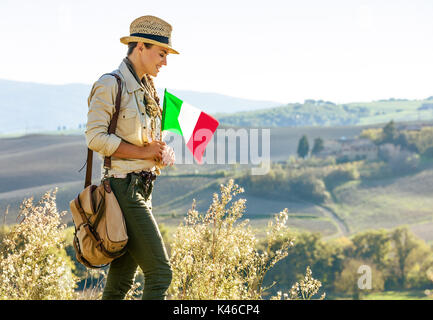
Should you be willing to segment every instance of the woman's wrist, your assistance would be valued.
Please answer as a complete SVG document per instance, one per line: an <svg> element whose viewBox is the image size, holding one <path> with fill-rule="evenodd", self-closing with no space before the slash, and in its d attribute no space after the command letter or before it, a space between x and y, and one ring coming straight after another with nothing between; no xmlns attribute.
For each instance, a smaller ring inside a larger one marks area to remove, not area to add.
<svg viewBox="0 0 433 320"><path fill-rule="evenodd" d="M137 147L140 148L140 155L141 155L140 159L145 160L151 160L152 157L151 154L148 143L143 146Z"/></svg>
<svg viewBox="0 0 433 320"><path fill-rule="evenodd" d="M112 155L112 156L123 159L133 159L148 160L152 158L151 152L149 150L146 146L138 146L122 141L119 146L116 150Z"/></svg>

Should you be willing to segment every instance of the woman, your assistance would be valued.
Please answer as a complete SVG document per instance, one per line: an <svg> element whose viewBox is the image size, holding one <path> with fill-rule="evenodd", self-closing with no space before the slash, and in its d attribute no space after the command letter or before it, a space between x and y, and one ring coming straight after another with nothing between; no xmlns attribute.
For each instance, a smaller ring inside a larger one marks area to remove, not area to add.
<svg viewBox="0 0 433 320"><path fill-rule="evenodd" d="M86 132L86 141L89 148L97 152L103 157L111 157L111 169L102 168L104 179L108 179L124 215L128 234L127 252L122 256L111 263L102 299L123 299L132 285L136 268L140 267L144 273L145 281L142 299L165 299L167 290L171 282L172 274L167 253L157 224L152 214L151 194L154 180L164 166L174 164L174 152L161 140L161 111L159 99L151 77L156 77L163 65L167 65L167 54L172 53L179 54L171 46L171 26L163 20L153 16L144 16L132 21L130 28L130 36L120 38L121 42L128 45L127 56L113 73L120 75L122 86L120 111L115 134L108 134L108 127L115 109L115 99L118 89L116 78L111 75L104 75L93 85L88 101L89 108Z"/></svg>

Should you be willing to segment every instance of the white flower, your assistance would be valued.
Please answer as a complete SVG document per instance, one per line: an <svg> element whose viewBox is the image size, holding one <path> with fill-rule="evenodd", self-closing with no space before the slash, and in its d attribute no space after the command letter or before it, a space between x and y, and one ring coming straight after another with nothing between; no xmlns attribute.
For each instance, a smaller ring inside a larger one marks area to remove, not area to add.
<svg viewBox="0 0 433 320"><path fill-rule="evenodd" d="M173 148L167 146L163 149L162 158L162 163L166 166L171 166L174 164L175 160L175 154Z"/></svg>

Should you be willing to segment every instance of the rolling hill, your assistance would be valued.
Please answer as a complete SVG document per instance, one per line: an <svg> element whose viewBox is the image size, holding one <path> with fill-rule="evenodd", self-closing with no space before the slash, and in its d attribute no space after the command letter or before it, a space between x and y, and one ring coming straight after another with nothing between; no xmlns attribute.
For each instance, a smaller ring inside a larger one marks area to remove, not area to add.
<svg viewBox="0 0 433 320"><path fill-rule="evenodd" d="M357 102L341 104L320 100L306 100L302 103L290 103L285 105L281 102L269 101L259 101L228 96L216 93L169 89L168 90L182 99L215 116L222 125L240 127L284 127L315 126L344 126L376 124L386 122L390 120L399 121L433 120L432 97L421 100L392 99L369 102ZM78 130L83 127L86 120L87 108L87 98L92 85L82 84L52 85L4 80L0 80L0 107L3 112L0 122L0 135L15 133L38 133L50 131L68 132L72 130ZM163 97L163 88L158 88L159 96Z"/></svg>
<svg viewBox="0 0 433 320"><path fill-rule="evenodd" d="M240 196L247 199L245 217L251 220L252 226L262 230L271 216L285 208L289 208L289 226L293 229L316 231L330 237L347 235L370 228L391 228L405 223L420 237L428 241L433 241L433 204L431 197L433 190L433 169L427 169L413 175L398 177L391 179L380 179L363 183L354 183L350 182L335 189L335 202L327 207L305 202L289 200L272 200L260 195L251 195L247 190ZM25 197L34 196L36 200L47 190L58 187L57 202L60 210L67 210L69 201L82 189L84 172L77 172L84 165L86 148L83 135L30 135L21 137L0 139L0 215L8 208L8 214L5 218L6 223L15 223L19 205ZM248 165L213 165L177 164L174 169L166 171L156 181L153 196L153 211L157 220L174 229L183 219L195 198L199 212L205 212L212 201L212 195L219 191L219 185L236 176L248 169ZM324 140L338 138L344 136L348 138L357 136L365 126L336 127L271 128L271 161L283 161L295 154L297 142L301 135L305 134L311 139L321 136ZM94 158L94 183L98 182L100 159ZM67 214L64 221L70 222L71 216ZM350 229L345 231L340 220ZM221 170L225 170L226 175L221 175Z"/></svg>
<svg viewBox="0 0 433 320"><path fill-rule="evenodd" d="M67 210L69 201L81 190L85 171L78 172L85 162L86 152L84 137L80 135L29 135L20 137L0 139L0 215L9 205L9 212L6 221L14 224L20 202L25 198L34 195L36 200L47 190L58 187L58 205L60 210ZM230 176L223 177L217 173L221 170L229 171L235 176L238 172L247 169L248 165L241 165L237 167L230 165L213 165L177 164L175 170L168 171L157 180L153 198L154 212L159 218L172 224L180 221L192 204L193 199L197 200L199 210L206 211L212 199L212 194L219 191L219 184L227 180ZM290 201L272 201L267 199L248 195L248 189L243 196L248 201L246 217L252 218L258 226L273 213L278 212L286 207L293 209L293 227L307 226L315 230L321 230L326 234L334 234L337 229L333 222L323 215L321 209L311 204L294 203ZM343 136L354 137L360 133L361 127L347 127L323 128L313 127L300 130L295 128L271 128L270 155L271 161L283 161L295 154L297 141L302 134L306 133L312 137L320 136L331 139ZM94 182L98 182L100 162L99 157L94 157ZM217 150L218 140L214 145Z"/></svg>
<svg viewBox="0 0 433 320"><path fill-rule="evenodd" d="M326 126L363 125L376 124L390 121L392 119L395 121L406 121L429 120L433 119L433 109L430 107L432 98L428 98L424 100L397 100L393 99L370 102L361 102L342 104L335 104L331 102L324 101L306 100L303 104L299 103L290 103L286 105L272 108L242 112L237 112L230 114L216 114L217 117L221 124L236 126L280 127L293 126Z"/></svg>
<svg viewBox="0 0 433 320"><path fill-rule="evenodd" d="M82 84L52 85L4 80L0 79L0 110L2 110L2 117L0 117L0 134L15 133L32 133L70 129L77 129L85 123L87 111L87 99L92 85ZM209 113L224 112L231 112L260 109L282 105L278 102L266 101L258 101L227 96L222 94L169 89L174 94ZM164 89L158 89L161 98Z"/></svg>

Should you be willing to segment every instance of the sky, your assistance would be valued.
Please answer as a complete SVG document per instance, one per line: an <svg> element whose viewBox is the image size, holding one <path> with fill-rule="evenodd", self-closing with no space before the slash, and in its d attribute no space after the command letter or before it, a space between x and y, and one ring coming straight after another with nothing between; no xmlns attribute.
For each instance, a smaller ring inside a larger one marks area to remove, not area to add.
<svg viewBox="0 0 433 320"><path fill-rule="evenodd" d="M433 95L433 1L429 0L247 0L222 0L216 1L194 0L135 1L89 0L31 0L0 0L0 79L56 84L80 83L91 84L101 75L117 68L126 54L126 46L120 43L119 38L129 35L129 26L134 19L143 15L156 15L173 25L172 45L181 55L168 55L168 65L163 67L155 80L156 87L217 93L248 99L277 101L283 103L302 102L306 99L319 99L341 103L395 98L422 99Z"/></svg>

